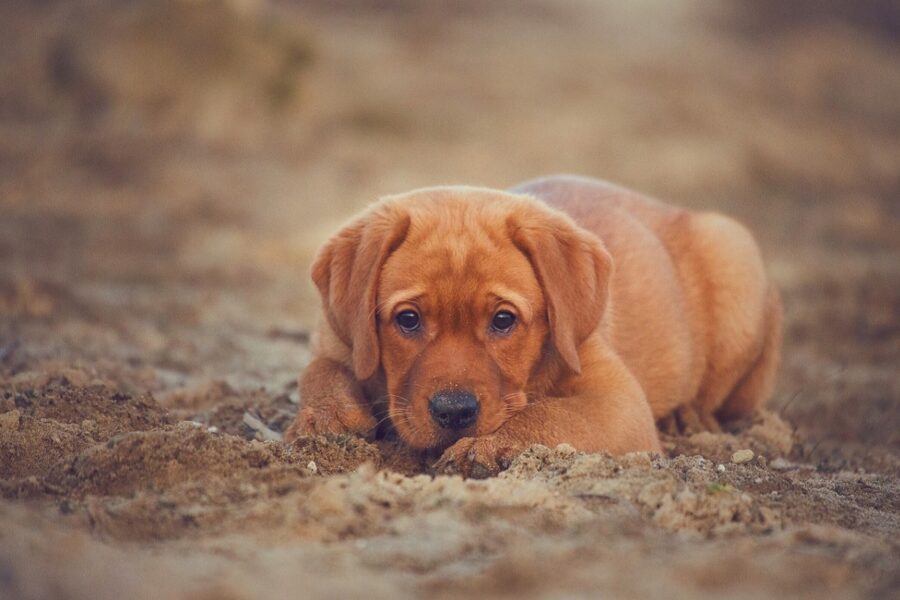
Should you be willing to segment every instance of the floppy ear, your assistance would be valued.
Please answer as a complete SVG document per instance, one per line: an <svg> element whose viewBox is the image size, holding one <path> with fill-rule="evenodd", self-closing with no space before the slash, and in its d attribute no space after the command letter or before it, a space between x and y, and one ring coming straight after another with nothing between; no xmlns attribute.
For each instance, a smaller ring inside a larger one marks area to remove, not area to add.
<svg viewBox="0 0 900 600"><path fill-rule="evenodd" d="M311 276L321 295L325 313L329 323L339 338L351 348L354 374L361 382L375 373L380 361L376 319L376 300L379 273L389 254L396 249L406 236L410 220L408 214L392 210L383 204L374 207L333 236L320 251L312 265Z"/></svg>
<svg viewBox="0 0 900 600"><path fill-rule="evenodd" d="M607 303L609 282L612 272L612 258L599 238L576 225L570 218L551 210L535 208L522 215L511 217L507 224L514 244L528 257L544 293L552 341L557 352L573 372L580 373L581 369L578 347L599 325Z"/></svg>

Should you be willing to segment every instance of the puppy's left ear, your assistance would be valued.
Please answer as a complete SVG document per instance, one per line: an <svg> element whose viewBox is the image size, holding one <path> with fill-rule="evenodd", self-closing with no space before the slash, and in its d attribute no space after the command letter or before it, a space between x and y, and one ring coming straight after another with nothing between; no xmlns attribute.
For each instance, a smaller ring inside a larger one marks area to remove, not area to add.
<svg viewBox="0 0 900 600"><path fill-rule="evenodd" d="M507 224L512 241L529 259L544 293L552 341L557 352L573 372L580 373L581 367L578 348L600 324L608 301L609 284L613 268L612 258L599 238L578 226L566 215L548 207L534 206L509 219Z"/></svg>
<svg viewBox="0 0 900 600"><path fill-rule="evenodd" d="M351 348L354 373L359 381L370 378L378 368L380 357L376 318L376 302L379 275L386 258L403 242L409 227L410 219L407 213L383 202L375 205L332 237L320 251L313 263L311 275L321 295L324 311L330 325L340 339Z"/></svg>

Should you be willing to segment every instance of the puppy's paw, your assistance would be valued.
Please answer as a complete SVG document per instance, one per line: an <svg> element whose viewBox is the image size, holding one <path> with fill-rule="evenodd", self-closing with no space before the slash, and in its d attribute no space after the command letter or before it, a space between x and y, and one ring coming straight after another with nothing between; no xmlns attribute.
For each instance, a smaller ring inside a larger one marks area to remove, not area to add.
<svg viewBox="0 0 900 600"><path fill-rule="evenodd" d="M349 434L364 436L373 431L377 423L374 417L361 407L354 407L350 409L330 409L326 407L304 407L300 411L291 425L285 432L284 437L285 442L291 442L301 436L313 436L324 434L344 435Z"/></svg>
<svg viewBox="0 0 900 600"><path fill-rule="evenodd" d="M493 476L508 468L513 459L524 449L517 444L505 439L501 436L495 434L481 437L462 438L446 450L434 466L435 470L439 473L450 474L459 474L467 478L481 479Z"/></svg>

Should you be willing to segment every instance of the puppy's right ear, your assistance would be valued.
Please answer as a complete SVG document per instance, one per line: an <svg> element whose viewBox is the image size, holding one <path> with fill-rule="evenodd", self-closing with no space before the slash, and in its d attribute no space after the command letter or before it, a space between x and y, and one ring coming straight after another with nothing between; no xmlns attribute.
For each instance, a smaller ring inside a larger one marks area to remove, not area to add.
<svg viewBox="0 0 900 600"><path fill-rule="evenodd" d="M409 215L391 206L382 203L374 207L342 229L325 244L314 261L311 274L322 298L324 310L329 323L339 338L351 348L354 373L360 382L375 374L380 361L376 316L376 302L379 274L386 259L402 242L408 231L410 220Z"/></svg>

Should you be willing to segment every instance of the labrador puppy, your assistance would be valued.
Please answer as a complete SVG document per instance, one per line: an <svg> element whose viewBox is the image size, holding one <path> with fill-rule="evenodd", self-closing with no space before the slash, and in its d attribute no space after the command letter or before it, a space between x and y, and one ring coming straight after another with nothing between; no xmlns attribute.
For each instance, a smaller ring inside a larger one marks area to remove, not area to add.
<svg viewBox="0 0 900 600"><path fill-rule="evenodd" d="M738 223L720 214L689 212L598 180L561 175L534 180L507 191L469 187L432 187L382 199L328 240L313 263L312 277L322 297L324 317L314 338L313 359L300 379L302 407L285 438L324 433L372 435L389 425L409 446L442 452L437 468L477 476L495 473L531 444L569 444L584 452L660 451L656 421L674 415L681 425L717 430L720 421L749 414L771 396L781 343L782 311L777 291L767 278L759 250L751 234Z"/></svg>

